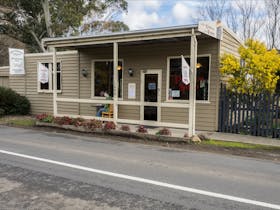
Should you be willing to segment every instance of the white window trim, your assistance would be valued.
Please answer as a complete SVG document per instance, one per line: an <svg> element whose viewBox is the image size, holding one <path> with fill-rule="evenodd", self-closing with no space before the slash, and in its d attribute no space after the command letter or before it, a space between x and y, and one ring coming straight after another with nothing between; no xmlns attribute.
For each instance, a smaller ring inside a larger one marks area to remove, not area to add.
<svg viewBox="0 0 280 210"><path fill-rule="evenodd" d="M98 96L94 96L95 90L95 74L94 76L95 71L94 67L95 62L109 61L113 62L115 60L111 59L94 59L93 61L92 59L91 66L91 99L106 99L106 97ZM124 92L123 88L124 86L124 68L125 70L124 65L124 59L119 59L117 60L122 62L122 70L123 68L122 77L122 97L117 98L120 100L123 100L123 96ZM113 97L112 95L111 97Z"/></svg>
<svg viewBox="0 0 280 210"><path fill-rule="evenodd" d="M52 62L37 62L37 92L40 93L53 93L52 80L53 82L53 74L52 69L53 68L49 68L49 88L48 90L44 89L39 88L41 87L41 85L39 81L38 82L39 71L38 73L39 68L39 64L45 63L49 63L51 66L52 67ZM57 90L57 93L62 93L62 67L63 69L62 65L62 61L61 60L56 63L60 63L60 90Z"/></svg>
<svg viewBox="0 0 280 210"><path fill-rule="evenodd" d="M185 103L189 103L189 100L170 100L168 97L169 90L170 78L170 59L177 59L181 57L179 56L168 56L167 59L167 66L166 83L166 100L165 102ZM211 54L201 54L196 57L209 57L209 71L208 88L208 100L196 100L196 103L206 104L210 104L210 89L211 83L210 85L211 77L211 63L212 59L211 58ZM183 55L184 57L189 58L190 58L190 55Z"/></svg>

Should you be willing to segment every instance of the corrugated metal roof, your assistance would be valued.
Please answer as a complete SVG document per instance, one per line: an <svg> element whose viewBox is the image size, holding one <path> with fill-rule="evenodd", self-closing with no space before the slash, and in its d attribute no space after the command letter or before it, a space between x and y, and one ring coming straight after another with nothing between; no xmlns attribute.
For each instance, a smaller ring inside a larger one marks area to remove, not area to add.
<svg viewBox="0 0 280 210"><path fill-rule="evenodd" d="M90 43L96 44L111 43L115 41L121 42L128 41L132 41L138 39L144 39L142 40L151 39L159 39L158 37L162 35L165 37L172 37L172 35L180 37L179 36L190 34L192 28L197 29L198 25L194 24L195 25L189 25L169 27L159 28L154 29L136 30L132 31L118 32L103 34L99 34L83 36L58 37L56 38L43 38L42 43L46 46L53 46L57 47L72 46L81 46L86 45Z"/></svg>

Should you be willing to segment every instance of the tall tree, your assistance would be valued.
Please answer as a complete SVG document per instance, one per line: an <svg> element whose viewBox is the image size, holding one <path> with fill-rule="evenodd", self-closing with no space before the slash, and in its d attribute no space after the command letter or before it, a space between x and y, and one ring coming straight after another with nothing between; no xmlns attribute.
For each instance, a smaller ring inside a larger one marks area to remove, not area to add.
<svg viewBox="0 0 280 210"><path fill-rule="evenodd" d="M227 8L227 11L225 15L224 13L224 17L228 27L233 30L233 32L237 33L239 28L238 13L237 9L233 6L234 2L232 1L227 3L229 3L229 4Z"/></svg>
<svg viewBox="0 0 280 210"><path fill-rule="evenodd" d="M223 15L226 13L227 9L227 1L225 0L207 0L203 2L203 3L199 8L199 10L198 10L202 18L202 19L207 20L215 21L216 20L221 20L223 19Z"/></svg>
<svg viewBox="0 0 280 210"><path fill-rule="evenodd" d="M199 7L199 13L201 17L200 19L213 20L220 20L227 24L232 30L238 34L245 40L249 38L255 38L260 32L264 23L264 10L258 4L256 0L230 0L232 1L226 0L208 0L201 2L202 6Z"/></svg>
<svg viewBox="0 0 280 210"><path fill-rule="evenodd" d="M266 0L265 3L267 15L267 22L265 31L266 33L267 41L269 48L279 48L280 50L280 0Z"/></svg>
<svg viewBox="0 0 280 210"><path fill-rule="evenodd" d="M259 9L256 4L256 0L245 0L247 1L241 0L236 0L236 4L239 9L240 21L240 29L241 35L243 39L244 40L256 38L257 33L260 31L264 23L264 22L263 18L259 18L264 14L261 14Z"/></svg>
<svg viewBox="0 0 280 210"><path fill-rule="evenodd" d="M0 5L8 8L12 11L0 17L0 22L5 22L6 24L0 24L1 28L0 31L20 40L30 45L33 49L33 51L44 51L44 47L41 44L41 39L45 37L64 36L72 34L79 34L81 30L81 26L85 23L85 19L90 20L86 25L92 25L92 27L84 27L84 32L87 28L92 30L94 26L99 26L94 29L101 31L114 29L115 30L128 30L127 26L121 22L112 20L113 13L127 11L127 4L126 0L0 0ZM115 27L108 27L108 22ZM111 14L111 16L105 20L102 20L110 15L107 14Z"/></svg>

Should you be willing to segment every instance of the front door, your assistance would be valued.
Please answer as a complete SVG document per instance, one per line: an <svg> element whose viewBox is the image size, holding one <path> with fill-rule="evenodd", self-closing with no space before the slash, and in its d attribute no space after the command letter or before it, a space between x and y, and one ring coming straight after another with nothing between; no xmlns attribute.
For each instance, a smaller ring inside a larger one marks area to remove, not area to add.
<svg viewBox="0 0 280 210"><path fill-rule="evenodd" d="M161 71L159 70L145 70L147 71L142 71L141 78L142 89L141 90L142 94L141 95L141 100L142 104L141 109L141 120L143 121L147 121L146 124L150 121L160 121L160 105L159 107L160 99L161 78Z"/></svg>

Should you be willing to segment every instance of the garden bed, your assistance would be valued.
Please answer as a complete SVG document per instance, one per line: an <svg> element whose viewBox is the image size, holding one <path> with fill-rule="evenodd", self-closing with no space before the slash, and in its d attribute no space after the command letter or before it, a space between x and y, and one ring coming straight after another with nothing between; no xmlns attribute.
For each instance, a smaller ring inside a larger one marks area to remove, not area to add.
<svg viewBox="0 0 280 210"><path fill-rule="evenodd" d="M152 141L169 142L175 143L184 142L190 142L190 138L184 138L160 135L156 135L145 133L118 130L114 129L108 129L100 128L90 129L83 126L67 125L61 125L54 123L49 123L36 121L36 126L43 127L49 127L62 129L80 132L87 133L91 133L101 135L105 135L118 136L122 137L139 139Z"/></svg>

